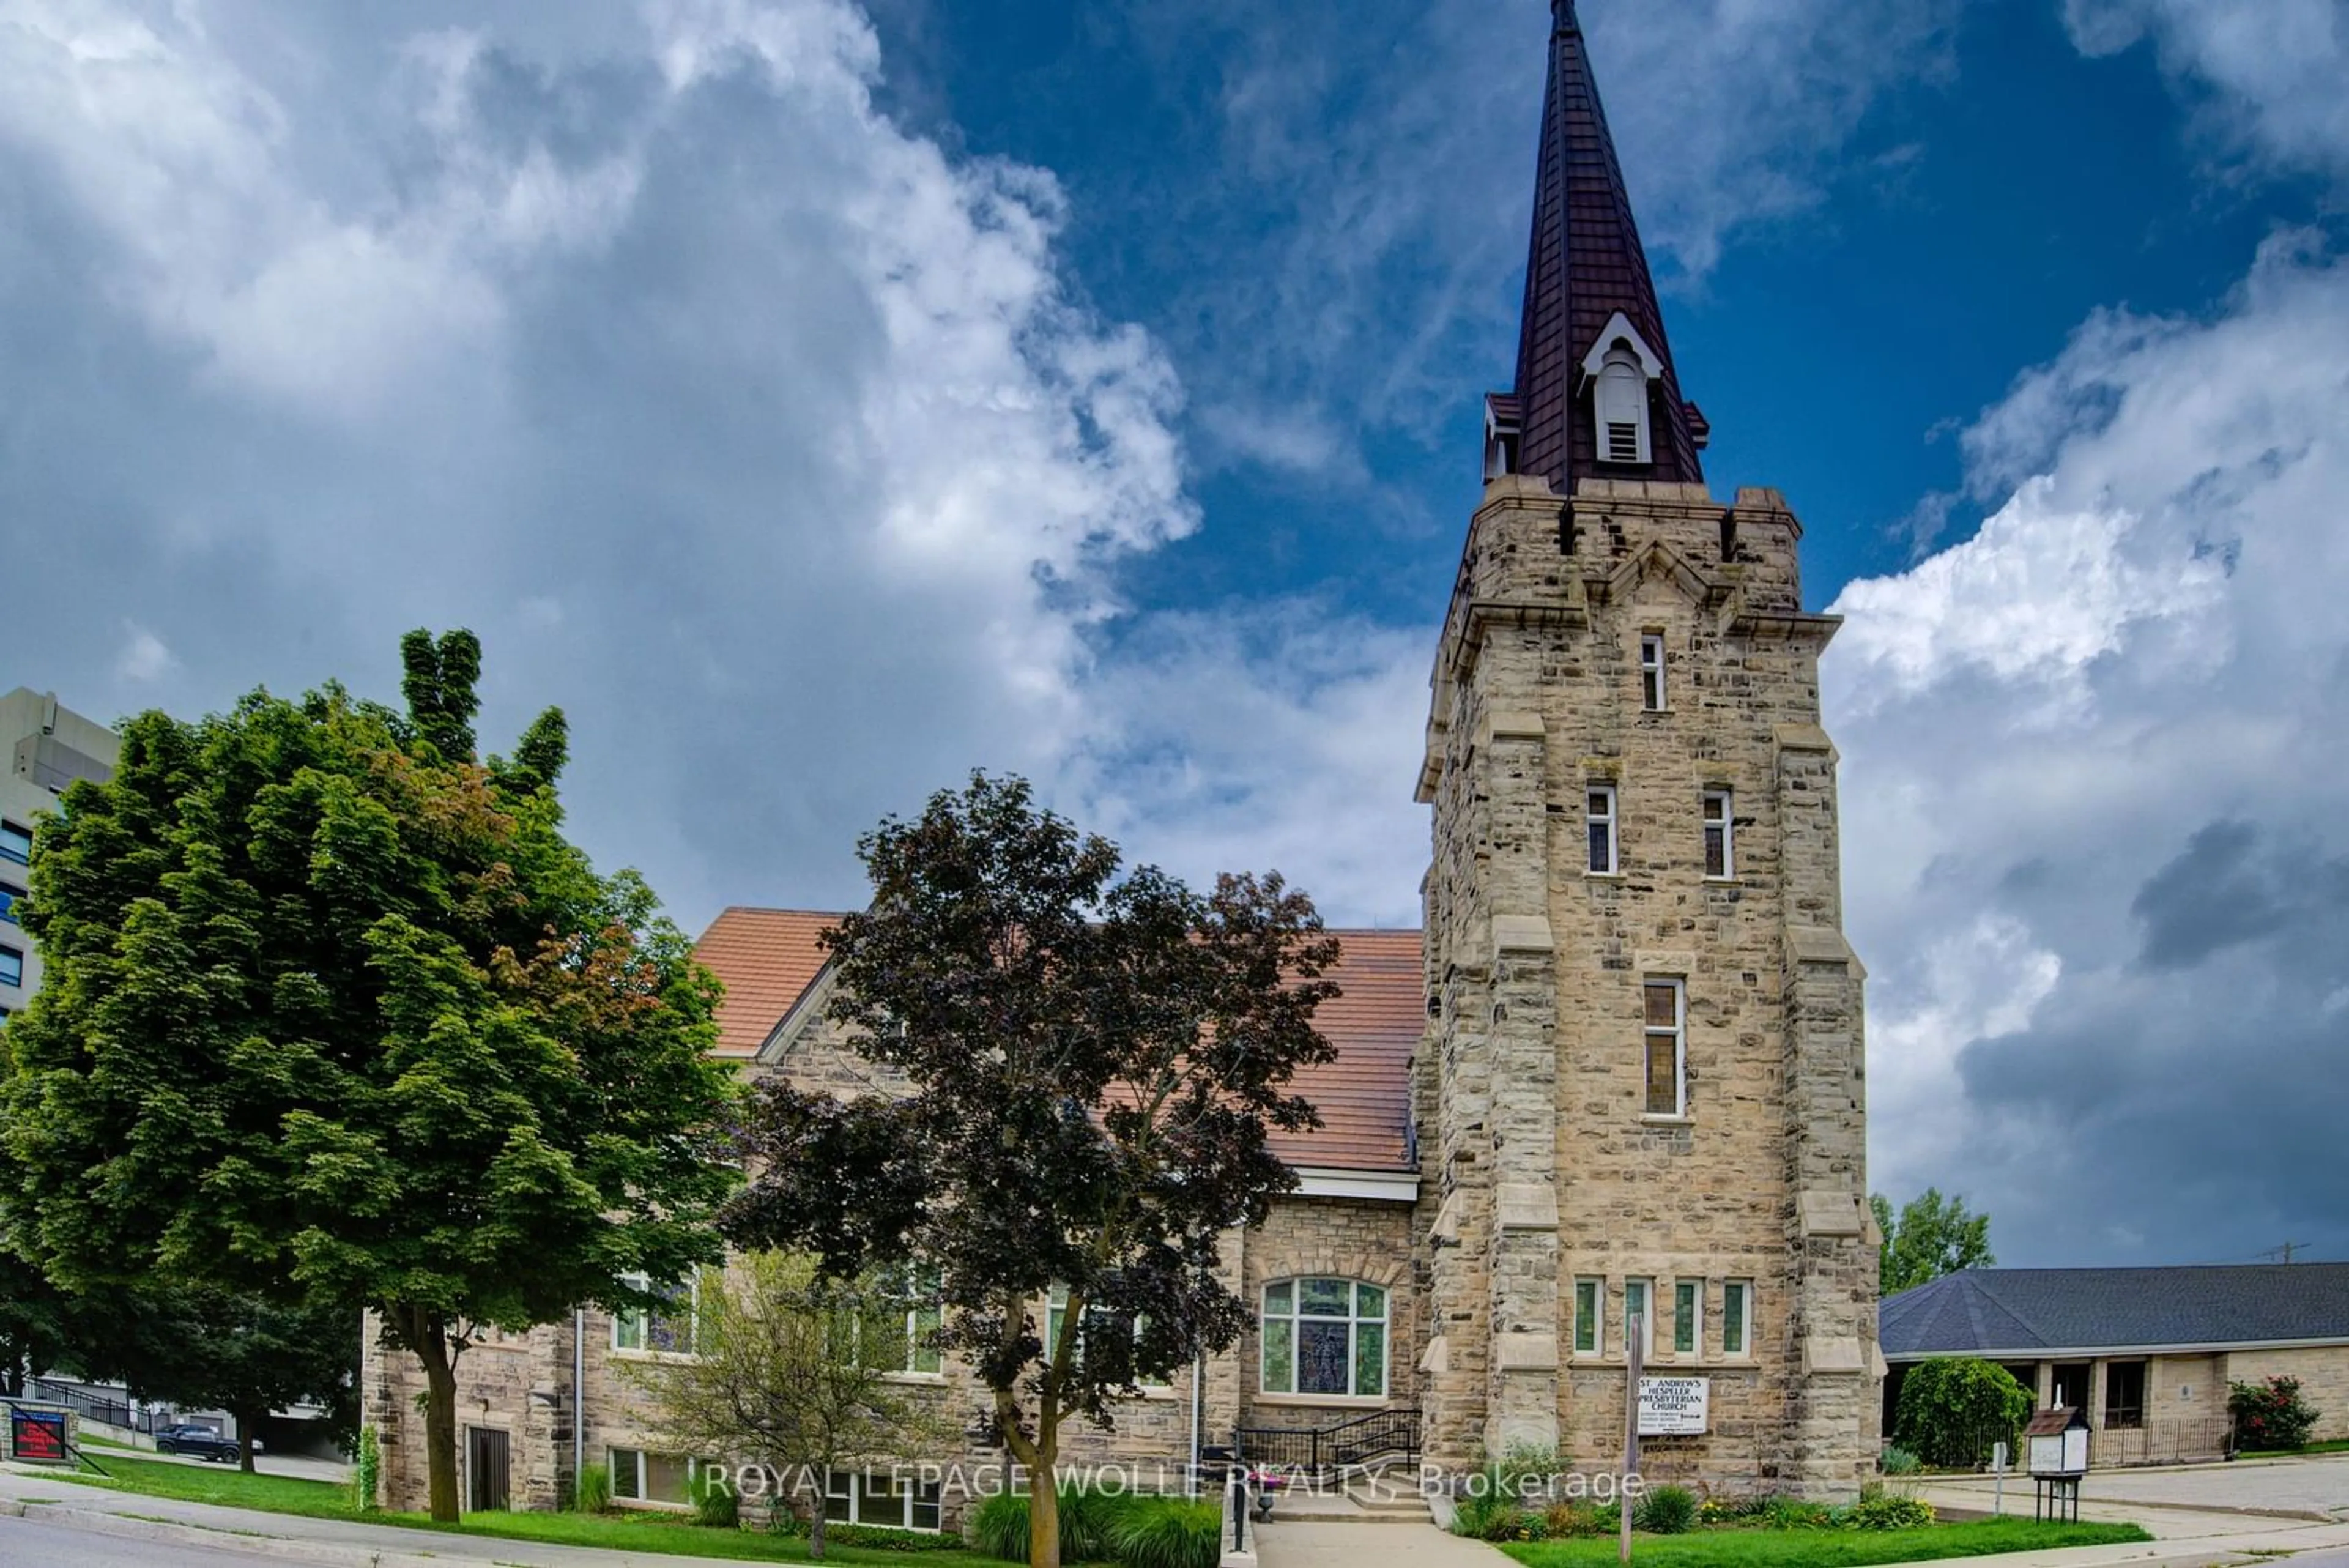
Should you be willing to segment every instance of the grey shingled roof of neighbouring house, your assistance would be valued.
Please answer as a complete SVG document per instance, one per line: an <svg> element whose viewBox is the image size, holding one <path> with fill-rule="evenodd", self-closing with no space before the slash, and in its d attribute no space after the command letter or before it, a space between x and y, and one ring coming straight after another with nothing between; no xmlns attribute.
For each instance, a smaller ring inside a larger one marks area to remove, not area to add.
<svg viewBox="0 0 2349 1568"><path fill-rule="evenodd" d="M1879 1340L1886 1358L1898 1362L1943 1355L2043 1356L2049 1354L2349 1342L2349 1262L2168 1267L1969 1270L1943 1277L1886 1299L1879 1309Z"/></svg>

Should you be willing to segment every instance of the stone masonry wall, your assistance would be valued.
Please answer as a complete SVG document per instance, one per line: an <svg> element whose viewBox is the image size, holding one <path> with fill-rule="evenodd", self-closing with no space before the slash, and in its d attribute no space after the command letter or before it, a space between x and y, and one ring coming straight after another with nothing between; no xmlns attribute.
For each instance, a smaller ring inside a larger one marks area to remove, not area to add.
<svg viewBox="0 0 2349 1568"><path fill-rule="evenodd" d="M1649 1469L1730 1487L1847 1495L1872 1468L1877 1435L1873 1246L1866 1233L1858 966L1841 940L1831 748L1818 725L1816 659L1833 622L1800 614L1795 524L1772 492L1745 491L1726 509L1696 488L1585 482L1569 511L1538 479L1495 480L1473 523L1438 663L1423 795L1435 805L1434 851L1425 888L1431 1026L1415 1072L1428 1167L1418 1260L1435 1320L1426 1394L1432 1453L1454 1465L1511 1442L1554 1440L1572 1465L1606 1466L1620 1455L1625 1281L1652 1281L1656 1373L1701 1373L1712 1381L1709 1434L1655 1444ZM1684 1115L1646 1115L1641 982L1667 977L1685 983L1687 1032ZM1617 792L1619 874L1588 874L1583 796L1601 783ZM1734 803L1733 876L1705 878L1701 797L1726 786ZM1754 1333L1743 1354L1724 1347L1720 1319L1730 1280L1751 1282ZM1661 634L1669 649L1664 711L1644 710L1638 662L1642 634ZM1671 1311L1679 1281L1701 1282L1703 1320L1694 1350L1674 1353ZM1578 1355L1571 1320L1578 1280L1599 1282L1605 1333Z"/></svg>

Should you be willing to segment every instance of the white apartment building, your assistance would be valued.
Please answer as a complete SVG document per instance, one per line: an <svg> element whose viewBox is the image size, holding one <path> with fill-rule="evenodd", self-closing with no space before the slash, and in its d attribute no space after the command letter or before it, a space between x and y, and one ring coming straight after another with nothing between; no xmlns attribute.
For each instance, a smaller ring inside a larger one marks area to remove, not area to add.
<svg viewBox="0 0 2349 1568"><path fill-rule="evenodd" d="M16 904L26 895L31 842L36 814L55 808L57 797L78 778L104 781L111 776L118 754L118 737L105 727L62 706L54 693L42 693L20 687L0 697L0 1021L22 1008L39 982L40 962L18 919Z"/></svg>

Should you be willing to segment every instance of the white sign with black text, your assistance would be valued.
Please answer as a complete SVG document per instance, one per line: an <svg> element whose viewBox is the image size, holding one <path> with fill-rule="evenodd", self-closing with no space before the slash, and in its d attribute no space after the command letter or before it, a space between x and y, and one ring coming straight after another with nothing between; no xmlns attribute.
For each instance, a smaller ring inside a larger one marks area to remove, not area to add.
<svg viewBox="0 0 2349 1568"><path fill-rule="evenodd" d="M1709 1378L1702 1377L1641 1376L1639 1385L1638 1430L1640 1436L1702 1435L1707 1429L1709 1407Z"/></svg>

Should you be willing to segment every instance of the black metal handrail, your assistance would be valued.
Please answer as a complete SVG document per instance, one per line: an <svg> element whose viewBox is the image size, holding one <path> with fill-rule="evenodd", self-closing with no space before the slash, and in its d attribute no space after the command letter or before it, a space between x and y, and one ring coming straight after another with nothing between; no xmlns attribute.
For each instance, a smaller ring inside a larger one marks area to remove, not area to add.
<svg viewBox="0 0 2349 1568"><path fill-rule="evenodd" d="M1407 1466L1417 1462L1420 1437L1420 1413L1415 1407L1372 1411L1319 1428L1250 1427L1236 1428L1234 1449L1249 1466L1297 1471L1319 1480L1333 1469L1363 1469L1373 1461L1401 1457Z"/></svg>
<svg viewBox="0 0 2349 1568"><path fill-rule="evenodd" d="M135 1411L127 1403L109 1399L51 1379L35 1376L26 1380L26 1397L70 1407L86 1419L131 1430L150 1433L155 1429L156 1414L150 1407Z"/></svg>

